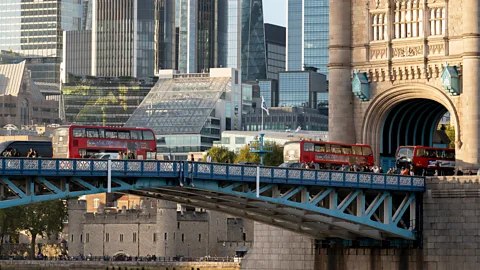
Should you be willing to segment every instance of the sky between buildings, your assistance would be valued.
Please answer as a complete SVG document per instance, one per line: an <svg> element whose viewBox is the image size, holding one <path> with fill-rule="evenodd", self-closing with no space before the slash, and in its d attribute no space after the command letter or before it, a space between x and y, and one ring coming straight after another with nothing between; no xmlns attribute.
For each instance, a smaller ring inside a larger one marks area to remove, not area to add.
<svg viewBox="0 0 480 270"><path fill-rule="evenodd" d="M286 4L287 0L263 0L264 16L264 22L282 26L285 27L286 25Z"/></svg>

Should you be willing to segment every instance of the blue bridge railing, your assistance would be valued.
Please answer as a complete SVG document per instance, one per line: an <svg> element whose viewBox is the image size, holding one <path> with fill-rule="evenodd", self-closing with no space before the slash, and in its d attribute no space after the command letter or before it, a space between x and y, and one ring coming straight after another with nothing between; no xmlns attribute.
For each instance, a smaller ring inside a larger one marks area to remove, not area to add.
<svg viewBox="0 0 480 270"><path fill-rule="evenodd" d="M425 190L425 177L366 173L285 168L275 167L260 167L243 165L178 161L130 160L112 160L111 165L111 177L156 177L181 178L191 178L195 180L236 181L255 182L258 170L261 183L294 184L339 187L347 187L373 189L417 191L421 192ZM0 158L0 175L55 176L107 176L108 160L84 159L55 159L13 158Z"/></svg>

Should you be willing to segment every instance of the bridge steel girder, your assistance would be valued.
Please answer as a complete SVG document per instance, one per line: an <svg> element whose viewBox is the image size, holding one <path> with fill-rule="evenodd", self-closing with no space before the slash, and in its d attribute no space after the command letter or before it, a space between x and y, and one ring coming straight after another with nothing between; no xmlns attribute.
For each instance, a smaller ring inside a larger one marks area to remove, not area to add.
<svg viewBox="0 0 480 270"><path fill-rule="evenodd" d="M401 238L411 240L416 238L416 193L422 188L414 183L425 183L423 178L392 176L394 177L359 174L300 170L289 170L273 168L260 168L261 179L260 196L256 196L254 177L245 176L249 167L235 165L195 163L170 162L116 161L114 164L118 171L112 172L111 192L128 193L157 198L162 198L173 201L219 211L251 219L307 235L319 239L332 237L346 239L369 238L376 239ZM55 199L62 199L97 193L107 192L106 161L10 159L0 159L0 209L14 206ZM319 181L320 175L332 177L330 182ZM371 183L363 186L360 181L365 182L367 176ZM238 173L234 176L228 176L228 170ZM310 180L302 180L303 176L308 176Z"/></svg>

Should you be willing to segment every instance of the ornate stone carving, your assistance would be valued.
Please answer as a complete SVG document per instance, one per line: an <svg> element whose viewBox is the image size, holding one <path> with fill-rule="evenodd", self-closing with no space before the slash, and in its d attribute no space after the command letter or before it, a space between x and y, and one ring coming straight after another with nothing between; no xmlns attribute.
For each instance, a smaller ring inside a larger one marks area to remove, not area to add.
<svg viewBox="0 0 480 270"><path fill-rule="evenodd" d="M386 59L387 55L387 48L376 48L374 49L370 49L370 59L373 60Z"/></svg>
<svg viewBox="0 0 480 270"><path fill-rule="evenodd" d="M445 45L443 44L432 44L428 46L429 55L443 55L445 51Z"/></svg>
<svg viewBox="0 0 480 270"><path fill-rule="evenodd" d="M393 47L393 57L397 58L402 57L414 57L423 55L423 45L420 45L416 46Z"/></svg>

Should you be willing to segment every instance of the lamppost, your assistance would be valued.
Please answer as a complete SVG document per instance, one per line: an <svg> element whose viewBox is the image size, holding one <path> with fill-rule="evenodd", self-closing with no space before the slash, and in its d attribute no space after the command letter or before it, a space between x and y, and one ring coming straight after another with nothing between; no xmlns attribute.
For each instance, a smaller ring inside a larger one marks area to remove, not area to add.
<svg viewBox="0 0 480 270"><path fill-rule="evenodd" d="M265 145L264 142L264 134L262 133L258 135L260 136L256 136L252 142L251 140L250 147L250 152L259 154L260 158L260 165L264 166L264 156L268 153L272 152L274 148L270 145Z"/></svg>

